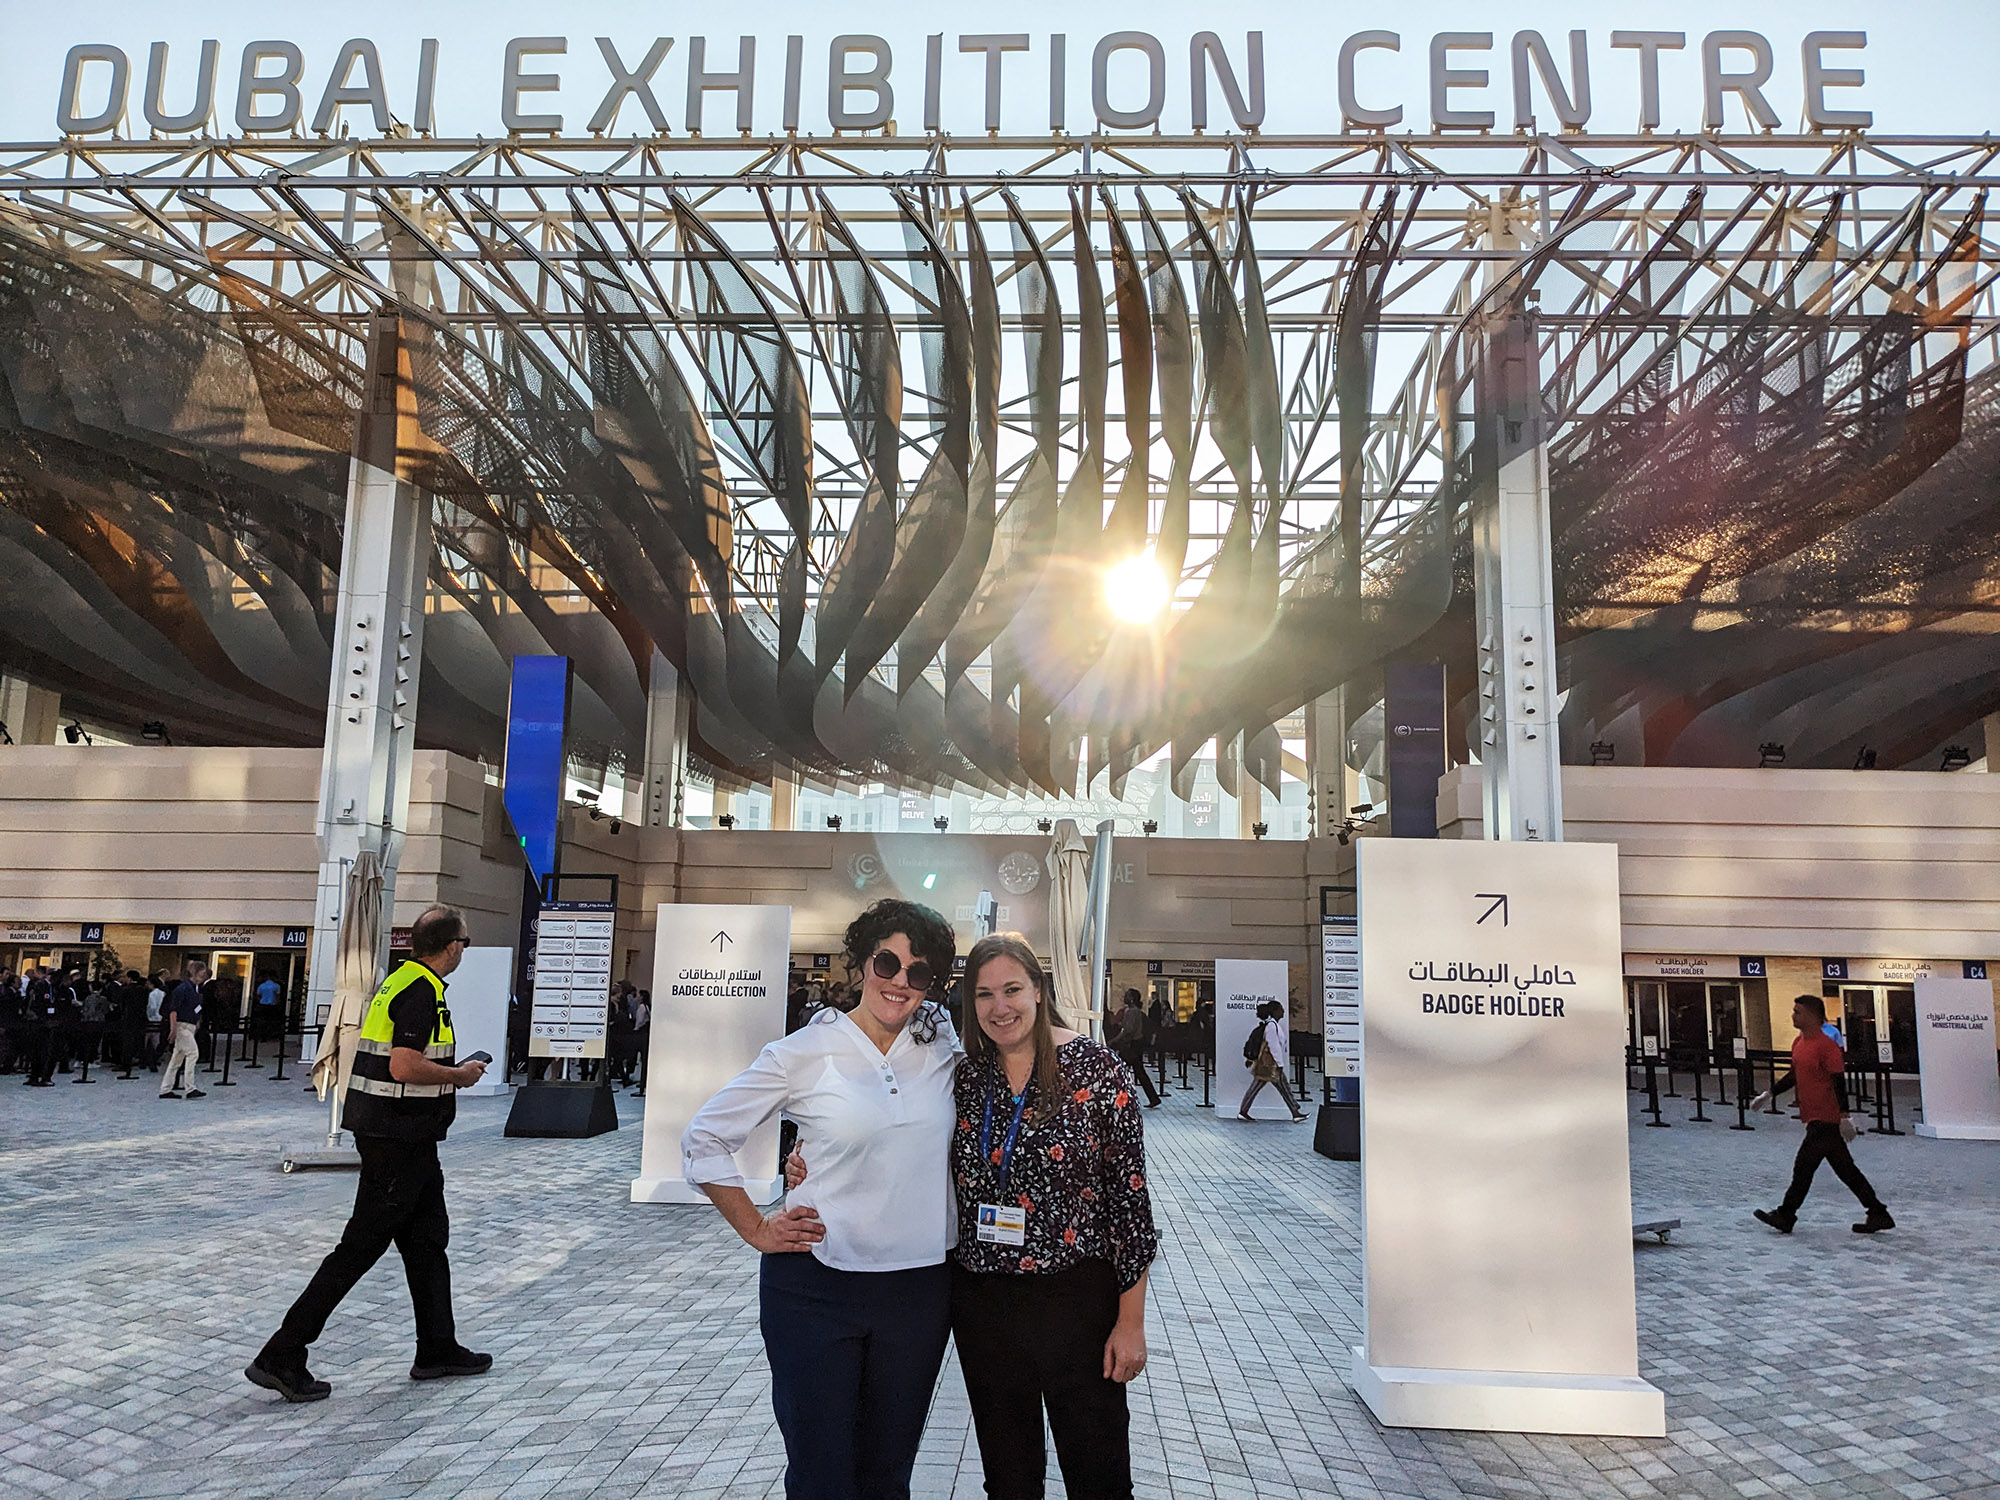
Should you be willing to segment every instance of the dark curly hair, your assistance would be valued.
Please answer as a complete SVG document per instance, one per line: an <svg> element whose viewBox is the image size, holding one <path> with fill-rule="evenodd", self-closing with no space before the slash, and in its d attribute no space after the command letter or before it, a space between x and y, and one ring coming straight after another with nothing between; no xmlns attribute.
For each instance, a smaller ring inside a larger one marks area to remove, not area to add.
<svg viewBox="0 0 2000 1500"><path fill-rule="evenodd" d="M939 912L923 904L887 897L868 906L849 925L843 937L844 957L859 986L861 973L882 943L899 932L906 937L914 958L930 963L933 978L925 1000L907 1024L914 1039L927 1043L937 1036L945 1013L939 1001L950 980L957 951L954 928Z"/></svg>

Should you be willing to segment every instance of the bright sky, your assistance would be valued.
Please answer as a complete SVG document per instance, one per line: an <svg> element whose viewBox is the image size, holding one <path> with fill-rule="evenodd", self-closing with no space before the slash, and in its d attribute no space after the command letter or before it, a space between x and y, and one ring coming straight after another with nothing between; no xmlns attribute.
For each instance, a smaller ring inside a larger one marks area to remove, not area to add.
<svg viewBox="0 0 2000 1500"><path fill-rule="evenodd" d="M76 43L114 44L131 57L130 117L138 120L152 42L171 44L165 108L186 109L203 38L220 42L216 103L229 123L244 45L281 38L303 48L305 111L311 114L342 42L361 34L379 44L390 106L398 118L410 118L420 38L438 38L437 118L440 134L498 134L502 47L511 36L566 34L567 56L530 59L522 71L561 73L561 90L524 96L524 109L561 111L578 134L610 82L594 38L609 36L629 67L663 31L677 39L653 84L671 123L681 126L689 35L708 35L710 70L734 66L737 16L759 17L757 129L777 128L786 33L805 36L803 130L824 132L827 46L836 30L883 34L895 49L896 112L903 134L919 130L926 31L944 32L944 126L959 131L980 129L985 59L956 50L960 34L1021 30L1031 50L1004 59L1003 123L1011 132L1047 130L1050 32L1066 32L1070 128L1088 125L1091 51L1103 34L1140 27L1161 39L1167 60L1166 129L1184 128L1188 116L1188 39L1214 28L1240 69L1247 29L1262 29L1266 56L1269 131L1337 129L1333 57L1349 33L1380 27L1401 33L1401 53L1367 52L1361 66L1363 103L1405 107L1405 126L1427 127L1429 37L1440 30L1493 31L1498 46L1484 61L1494 86L1455 94L1456 106L1495 109L1504 130L1512 118L1507 41L1518 28L1540 30L1567 74L1567 30L1588 32L1594 105L1591 129L1627 133L1637 120L1637 54L1610 48L1612 30L1684 31L1689 47L1660 59L1664 127L1698 128L1702 103L1700 38L1711 29L1756 29L1770 39L1776 64L1766 94L1789 130L1801 117L1800 42L1809 30L1866 30L1866 51L1826 53L1828 67L1863 67L1865 85L1828 94L1836 107L1872 109L1878 134L1981 134L2000 124L2000 94L1990 83L2000 50L2000 0L1908 0L1892 6L1858 0L1515 0L1408 0L1393 7L1173 0L1095 7L1027 0L1004 6L854 0L844 5L777 0L724 9L632 3L557 4L486 0L479 4L332 5L240 0L96 0L76 6L8 0L6 47L0 50L0 136L13 142L52 139L65 54ZM1112 73L1114 92L1144 93L1140 58L1125 53ZM709 96L711 130L733 114L727 96ZM629 102L617 133L639 129L644 116ZM1455 54L1455 67L1482 67L1477 55ZM1222 115L1221 95L1211 87L1211 112Z"/></svg>

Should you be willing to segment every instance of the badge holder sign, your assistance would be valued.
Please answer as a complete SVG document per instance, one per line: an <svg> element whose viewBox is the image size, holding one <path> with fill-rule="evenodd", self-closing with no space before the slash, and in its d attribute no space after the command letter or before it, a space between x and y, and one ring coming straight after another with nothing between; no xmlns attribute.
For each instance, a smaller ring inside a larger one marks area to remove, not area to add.
<svg viewBox="0 0 2000 1500"><path fill-rule="evenodd" d="M1449 1429L1663 1437L1664 1395L1638 1375L1616 846L1610 844L1364 840L1359 852L1361 983L1365 1346L1354 1351L1351 1384L1385 1425Z"/></svg>

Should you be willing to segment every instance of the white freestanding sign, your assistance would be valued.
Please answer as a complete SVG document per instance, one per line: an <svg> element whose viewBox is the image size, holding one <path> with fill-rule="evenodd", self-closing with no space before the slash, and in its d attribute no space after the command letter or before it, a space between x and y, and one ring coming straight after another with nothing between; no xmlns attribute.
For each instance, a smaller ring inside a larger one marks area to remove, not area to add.
<svg viewBox="0 0 2000 1500"><path fill-rule="evenodd" d="M514 953L511 947L469 947L448 981L448 1005L452 1015L456 1056L462 1060L477 1051L486 1051L494 1060L479 1085L458 1091L465 1097L482 1097L510 1093L505 1075L508 1013L514 974Z"/></svg>
<svg viewBox="0 0 2000 1500"><path fill-rule="evenodd" d="M1940 1138L2000 1140L2000 1076L1995 1066L1994 992L1983 962L1931 965L1931 975L1918 977L1914 983L1923 1119L1916 1127L1918 1135Z"/></svg>
<svg viewBox="0 0 2000 1500"><path fill-rule="evenodd" d="M786 991L789 968L791 910L789 906L664 904L659 906L641 1169L630 1190L633 1202L694 1203L708 1200L683 1179L680 1138L696 1111L720 1088L755 1060L764 1045L784 1035ZM780 1122L775 1118L752 1136L736 1156L749 1195L760 1204L773 1202L783 1189L777 1158Z"/></svg>
<svg viewBox="0 0 2000 1500"><path fill-rule="evenodd" d="M1252 1028L1262 1024L1254 1014L1259 1006L1273 1001L1285 1009L1289 1026L1289 965L1283 960L1218 959L1215 964L1216 1006L1216 1102L1219 1110L1225 1110L1232 1119L1252 1081L1252 1070L1244 1060L1244 1046ZM1291 1116L1275 1086L1261 1090L1251 1109L1252 1118L1287 1119Z"/></svg>
<svg viewBox="0 0 2000 1500"><path fill-rule="evenodd" d="M1617 856L1614 845L1369 839L1358 848L1363 993L1362 1137L1366 1346L1355 1351L1352 1384L1385 1425L1636 1436L1665 1435L1664 1396L1638 1375L1627 1124Z"/></svg>

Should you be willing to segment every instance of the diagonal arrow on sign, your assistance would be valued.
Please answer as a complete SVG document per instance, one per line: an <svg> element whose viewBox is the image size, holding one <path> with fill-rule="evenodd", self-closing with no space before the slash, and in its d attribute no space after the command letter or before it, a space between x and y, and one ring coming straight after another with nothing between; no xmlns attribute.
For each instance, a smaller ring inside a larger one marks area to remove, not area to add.
<svg viewBox="0 0 2000 1500"><path fill-rule="evenodd" d="M1503 927L1509 925L1508 898L1505 893L1475 893L1475 899L1491 901L1491 905L1478 917L1475 925L1482 925L1497 911L1501 916Z"/></svg>

